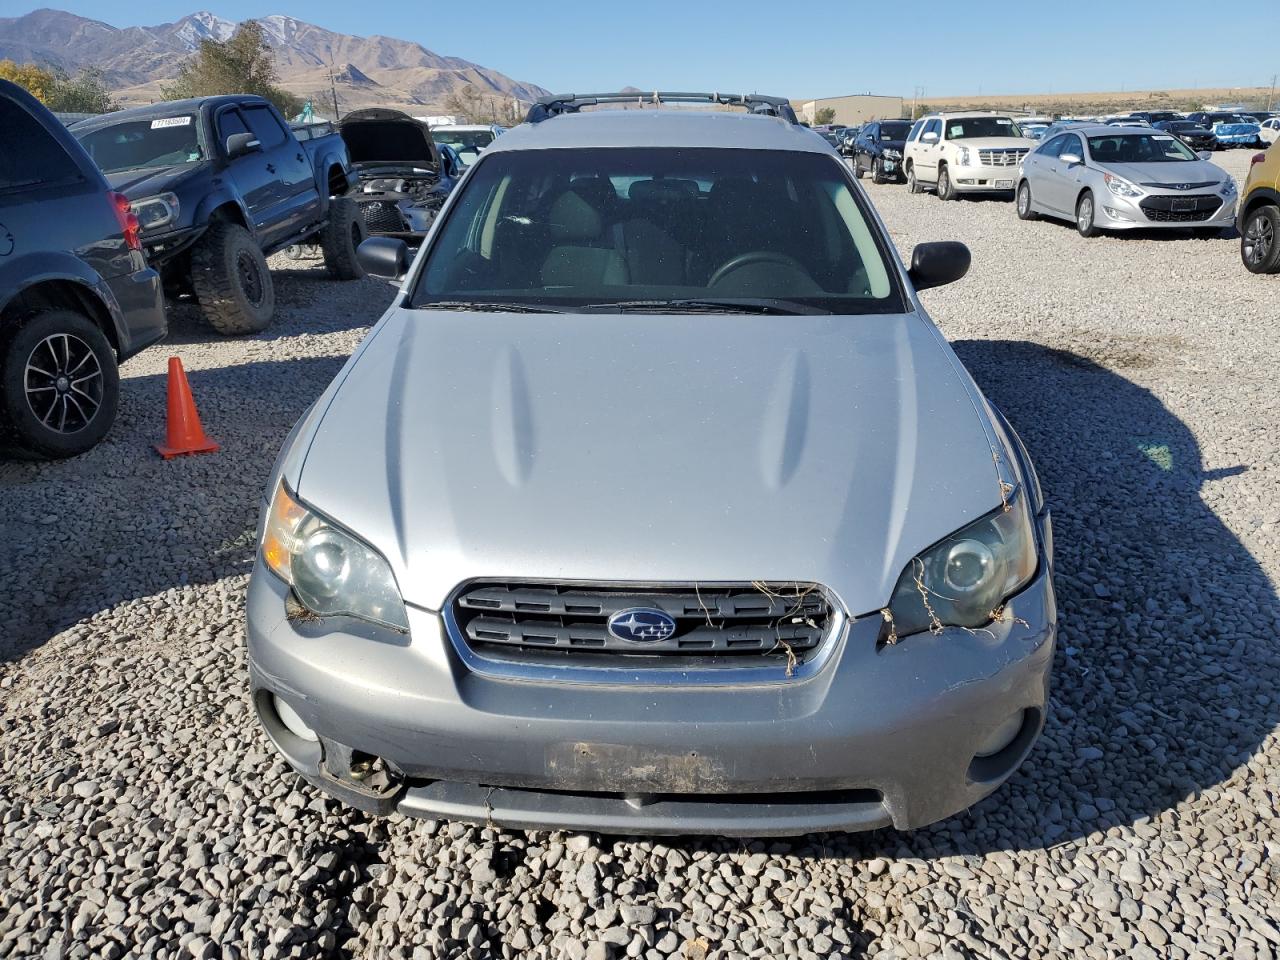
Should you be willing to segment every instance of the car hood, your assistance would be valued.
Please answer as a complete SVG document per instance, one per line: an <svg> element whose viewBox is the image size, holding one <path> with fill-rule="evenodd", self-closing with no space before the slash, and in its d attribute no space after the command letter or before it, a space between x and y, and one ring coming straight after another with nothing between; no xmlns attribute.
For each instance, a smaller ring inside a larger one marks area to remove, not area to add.
<svg viewBox="0 0 1280 960"><path fill-rule="evenodd" d="M878 145L884 149L890 149L902 152L905 148L905 139L903 140L877 141Z"/></svg>
<svg viewBox="0 0 1280 960"><path fill-rule="evenodd" d="M381 108L369 108L348 113L338 124L338 130L347 147L352 162L357 165L397 163L438 166L439 158L428 124L400 111Z"/></svg>
<svg viewBox="0 0 1280 960"><path fill-rule="evenodd" d="M136 200L162 193L176 190L186 181L196 175L204 167L203 163L164 167L152 167L105 174L111 189L121 193L131 200Z"/></svg>
<svg viewBox="0 0 1280 960"><path fill-rule="evenodd" d="M1131 182L1149 185L1159 184L1168 185L1191 183L1206 183L1217 184L1229 178L1226 172L1211 162L1198 160L1187 162L1118 163L1098 163L1099 167Z"/></svg>
<svg viewBox="0 0 1280 960"><path fill-rule="evenodd" d="M829 586L854 615L879 610L913 555L1001 504L990 430L971 382L934 327L920 316L528 315L394 310L370 335L313 433L295 487L300 498L366 539L388 559L407 602L436 611L463 580L486 577L566 581L813 581Z"/></svg>

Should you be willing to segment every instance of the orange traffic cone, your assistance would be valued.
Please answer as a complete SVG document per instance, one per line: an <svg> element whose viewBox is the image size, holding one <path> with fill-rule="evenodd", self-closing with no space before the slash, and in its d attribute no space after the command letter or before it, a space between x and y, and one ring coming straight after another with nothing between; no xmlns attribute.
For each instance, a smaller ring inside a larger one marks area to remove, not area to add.
<svg viewBox="0 0 1280 960"><path fill-rule="evenodd" d="M189 385L179 357L170 357L168 367L167 424L167 443L155 447L164 459L169 459L186 454L214 452L220 447L206 436L201 425Z"/></svg>

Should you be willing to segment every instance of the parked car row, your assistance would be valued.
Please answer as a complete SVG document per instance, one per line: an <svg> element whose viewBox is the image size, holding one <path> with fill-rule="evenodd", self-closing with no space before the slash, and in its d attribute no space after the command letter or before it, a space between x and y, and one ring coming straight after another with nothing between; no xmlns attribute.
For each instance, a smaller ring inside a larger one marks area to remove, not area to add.
<svg viewBox="0 0 1280 960"><path fill-rule="evenodd" d="M318 247L329 275L339 281L363 277L356 250L370 232L420 242L465 168L452 144L436 145L426 124L393 110L359 110L336 122L289 124L267 100L243 94L165 102L62 122L13 83L0 86L0 314L0 442L46 456L66 456L86 451L105 435L115 415L118 363L165 334L164 298L191 297L216 333L235 336L262 331L274 315L275 293L266 258L277 251L307 245Z"/></svg>

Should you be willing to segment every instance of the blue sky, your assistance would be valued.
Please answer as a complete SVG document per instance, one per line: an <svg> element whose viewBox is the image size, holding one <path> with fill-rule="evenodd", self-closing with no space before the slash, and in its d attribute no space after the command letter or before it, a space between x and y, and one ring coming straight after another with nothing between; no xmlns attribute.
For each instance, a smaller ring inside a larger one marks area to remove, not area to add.
<svg viewBox="0 0 1280 960"><path fill-rule="evenodd" d="M234 20L280 12L345 34L382 34L419 42L438 53L458 56L560 92L594 92L626 86L768 92L797 98L873 91L910 97L916 85L933 95L1248 86L1267 85L1280 66L1271 46L1240 45L1243 8L1209 8L1203 2L1122 0L1106 4L1036 0L983 7L932 2L886 3L744 0L730 2L568 0L546 3L493 0L425 4L418 0L193 0L190 6L154 0L80 0L41 5L2 0L0 12L9 17L49 4L119 26L167 22L200 8ZM990 10L993 16L974 16L978 9Z"/></svg>

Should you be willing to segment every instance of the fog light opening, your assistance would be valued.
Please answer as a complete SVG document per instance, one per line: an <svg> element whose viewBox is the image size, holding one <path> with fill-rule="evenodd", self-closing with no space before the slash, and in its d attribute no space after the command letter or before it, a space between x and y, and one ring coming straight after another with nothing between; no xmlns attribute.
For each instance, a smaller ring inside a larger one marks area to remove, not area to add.
<svg viewBox="0 0 1280 960"><path fill-rule="evenodd" d="M277 695L272 694L272 705L282 724L293 734L303 740L314 743L318 741L318 734L307 725L290 705Z"/></svg>
<svg viewBox="0 0 1280 960"><path fill-rule="evenodd" d="M1104 205L1103 209L1107 216L1115 220L1127 222L1133 222L1132 218L1123 214L1114 208Z"/></svg>
<svg viewBox="0 0 1280 960"><path fill-rule="evenodd" d="M979 758L986 758L998 754L1010 745L1017 737L1023 726L1026 711L1020 710L1009 717L984 740L974 755Z"/></svg>

